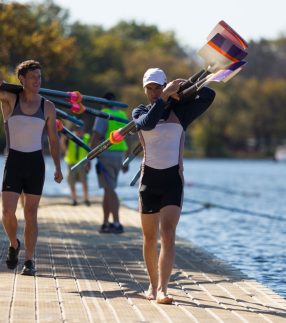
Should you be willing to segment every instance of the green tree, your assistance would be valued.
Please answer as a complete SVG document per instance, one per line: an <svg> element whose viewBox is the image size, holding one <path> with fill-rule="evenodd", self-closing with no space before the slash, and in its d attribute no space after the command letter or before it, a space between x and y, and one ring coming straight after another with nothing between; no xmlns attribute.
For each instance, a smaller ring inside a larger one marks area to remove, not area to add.
<svg viewBox="0 0 286 323"><path fill-rule="evenodd" d="M18 62L28 59L35 59L40 61L44 68L44 74L45 80L48 84L56 86L65 80L67 73L67 67L73 63L75 49L74 46L74 39L65 35L63 26L61 20L61 9L50 2L38 7L33 5L24 5L14 2L7 4L0 4L0 41L2 45L0 49L0 61L2 67L7 67L11 74Z"/></svg>

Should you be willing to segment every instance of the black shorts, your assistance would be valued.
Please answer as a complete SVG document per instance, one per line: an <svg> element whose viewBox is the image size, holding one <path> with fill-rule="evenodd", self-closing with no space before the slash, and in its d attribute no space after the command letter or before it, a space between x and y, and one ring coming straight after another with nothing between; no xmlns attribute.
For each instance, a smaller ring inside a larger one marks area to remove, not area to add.
<svg viewBox="0 0 286 323"><path fill-rule="evenodd" d="M179 165L174 166L166 169L155 169L148 166L144 165L142 169L143 174L140 185L139 194L139 209L141 213L151 214L159 212L163 207L170 205L175 205L181 208L183 199L183 182L182 177L179 170Z"/></svg>
<svg viewBox="0 0 286 323"><path fill-rule="evenodd" d="M27 194L40 195L42 194L45 176L45 165L42 150L37 151L33 152L22 152L10 149L8 155L5 166L3 178L2 191L6 191L15 192L21 194L22 191Z"/></svg>

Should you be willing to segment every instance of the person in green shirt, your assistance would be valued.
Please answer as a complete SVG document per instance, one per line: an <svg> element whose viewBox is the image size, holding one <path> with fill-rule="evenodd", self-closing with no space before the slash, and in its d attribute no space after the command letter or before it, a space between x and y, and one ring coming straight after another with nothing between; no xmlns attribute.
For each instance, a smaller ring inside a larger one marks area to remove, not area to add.
<svg viewBox="0 0 286 323"><path fill-rule="evenodd" d="M62 149L65 154L64 159L68 167L68 183L70 188L72 200L72 205L74 206L78 205L77 195L76 190L76 183L79 182L82 184L83 195L84 199L84 203L86 206L90 206L88 187L87 175L90 169L90 164L87 164L86 167L79 168L74 171L71 171L72 166L73 166L81 160L86 156L88 152L83 148L78 145L73 141L62 135L61 140L61 145ZM86 145L89 145L90 139L90 135L84 132L84 128L77 126L74 130L75 135L81 139Z"/></svg>
<svg viewBox="0 0 286 323"><path fill-rule="evenodd" d="M99 187L103 188L104 192L102 204L103 212L103 222L100 228L100 233L123 233L124 229L119 219L119 213L120 203L116 191L118 176L121 169L124 173L128 171L128 166L122 167L123 160L129 155L129 149L125 139L119 143L110 147L98 156L98 161L96 165L96 172L98 177ZM111 131L121 128L124 124L120 122L96 117L91 137L91 147L93 148L101 142L109 137ZM113 106L107 109L101 111L122 118L127 119L126 113ZM115 100L115 95L109 91L103 97L109 100ZM109 219L112 214L113 222L109 223Z"/></svg>

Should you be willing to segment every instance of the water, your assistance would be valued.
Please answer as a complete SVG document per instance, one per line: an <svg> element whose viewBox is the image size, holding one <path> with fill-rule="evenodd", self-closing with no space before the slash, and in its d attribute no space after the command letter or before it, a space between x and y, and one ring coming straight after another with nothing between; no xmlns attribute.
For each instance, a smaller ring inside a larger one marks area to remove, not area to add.
<svg viewBox="0 0 286 323"><path fill-rule="evenodd" d="M178 236L188 239L236 267L249 276L269 287L286 299L286 255L285 251L286 233L286 163L276 163L272 161L218 160L185 160L184 165L185 182L186 182L183 212L177 230ZM130 187L129 183L139 168L140 160L138 159L132 162L128 173L120 175L118 193L122 202L129 207L136 209L138 186ZM59 185L53 182L53 165L51 159L46 156L47 170L44 194L49 195L69 195L69 189L66 181ZM101 196L103 192L98 187L93 163L89 178L90 194ZM63 161L63 170L66 171Z"/></svg>

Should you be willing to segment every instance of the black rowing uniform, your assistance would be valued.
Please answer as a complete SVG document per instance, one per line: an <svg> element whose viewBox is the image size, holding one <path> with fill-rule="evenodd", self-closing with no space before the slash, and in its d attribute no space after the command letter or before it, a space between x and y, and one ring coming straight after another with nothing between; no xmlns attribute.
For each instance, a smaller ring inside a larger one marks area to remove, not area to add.
<svg viewBox="0 0 286 323"><path fill-rule="evenodd" d="M194 99L182 102L173 100L169 106L160 98L152 105L141 105L133 110L132 115L134 122L139 130L139 137L143 147L144 155L141 167L141 175L139 187L139 209L141 213L151 214L159 212L162 207L169 205L175 205L181 208L183 199L183 152L185 136L185 132L189 124L203 113L210 106L213 101L215 96L215 91L205 87L199 91Z"/></svg>
<svg viewBox="0 0 286 323"><path fill-rule="evenodd" d="M43 133L46 121L44 111L44 104L45 100L43 97L37 111L32 115L25 114L21 109L19 96L18 94L13 111L5 122L6 141L8 154L5 165L2 188L2 191L9 191L19 193L23 192L28 194L41 195L43 189L45 174L45 165L42 151Z"/></svg>

